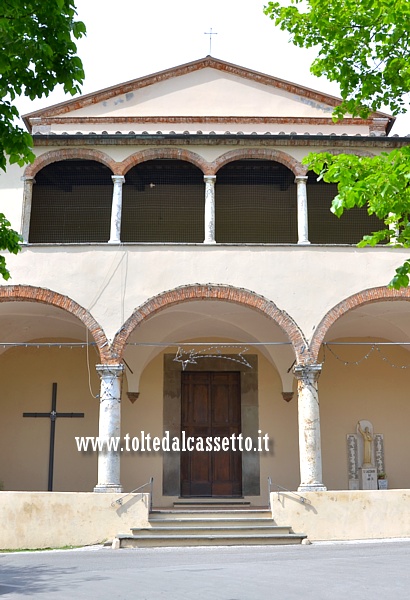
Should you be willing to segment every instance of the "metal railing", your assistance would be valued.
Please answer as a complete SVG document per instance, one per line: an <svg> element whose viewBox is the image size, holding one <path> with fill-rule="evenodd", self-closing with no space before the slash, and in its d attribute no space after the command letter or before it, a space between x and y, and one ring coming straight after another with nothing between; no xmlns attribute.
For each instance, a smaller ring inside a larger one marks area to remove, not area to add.
<svg viewBox="0 0 410 600"><path fill-rule="evenodd" d="M272 487L276 488L276 492L278 495L281 493L291 494L297 497L301 503L307 504L311 504L311 501L297 493L277 484L273 484L272 481L271 477L268 477L268 506L270 506L270 495L272 491Z"/></svg>
<svg viewBox="0 0 410 600"><path fill-rule="evenodd" d="M111 503L112 508L113 507L117 504L121 506L123 503L124 499L133 494L140 491L149 486L150 488L150 498L149 509L151 512L153 505L153 482L154 480L152 476L149 481L117 499Z"/></svg>

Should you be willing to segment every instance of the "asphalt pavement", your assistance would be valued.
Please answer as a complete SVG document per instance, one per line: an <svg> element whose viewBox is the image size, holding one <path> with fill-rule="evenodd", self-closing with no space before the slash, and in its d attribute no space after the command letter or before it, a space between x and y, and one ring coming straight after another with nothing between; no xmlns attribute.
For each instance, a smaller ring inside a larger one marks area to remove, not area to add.
<svg viewBox="0 0 410 600"><path fill-rule="evenodd" d="M374 542L320 543L299 546L135 549L112 550L108 548L96 547L74 550L10 553L0 554L0 599L82 599L195 600L259 600L264 599L301 600L349 600L379 598L386 600L410 600L410 539Z"/></svg>

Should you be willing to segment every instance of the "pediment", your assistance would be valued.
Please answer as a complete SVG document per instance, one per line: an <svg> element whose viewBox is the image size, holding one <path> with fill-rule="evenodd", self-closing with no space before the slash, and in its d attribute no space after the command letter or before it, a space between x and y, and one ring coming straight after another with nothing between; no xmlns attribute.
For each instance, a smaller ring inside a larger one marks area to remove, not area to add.
<svg viewBox="0 0 410 600"><path fill-rule="evenodd" d="M321 120L331 123L332 110L341 102L338 98L289 82L210 57L206 58L108 88L28 114L23 118L30 131L33 125L56 129L64 125L86 132L91 130L86 124L121 124L124 129L139 129L130 125L147 124L146 128L162 129L161 124L179 123L190 129L189 124L210 123L219 123L222 130L224 122L249 123L292 122L302 125ZM95 132L99 132L98 127L94 127Z"/></svg>

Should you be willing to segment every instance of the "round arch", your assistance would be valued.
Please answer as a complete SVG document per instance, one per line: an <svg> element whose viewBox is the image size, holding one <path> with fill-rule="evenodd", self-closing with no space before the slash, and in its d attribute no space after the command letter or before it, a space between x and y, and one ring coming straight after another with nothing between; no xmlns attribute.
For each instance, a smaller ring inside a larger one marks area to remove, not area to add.
<svg viewBox="0 0 410 600"><path fill-rule="evenodd" d="M297 160L288 154L279 150L255 148L240 148L242 149L233 150L226 153L217 158L212 164L212 174L216 174L218 170L227 164L238 160L251 159L271 160L280 163L292 171L295 176L305 176L308 170Z"/></svg>
<svg viewBox="0 0 410 600"><path fill-rule="evenodd" d="M172 159L185 161L190 163L199 168L204 174L204 175L209 174L209 163L198 154L188 150L179 148L156 148L137 152L130 156L121 163L119 174L124 175L133 167L143 162L159 159Z"/></svg>
<svg viewBox="0 0 410 600"><path fill-rule="evenodd" d="M306 361L305 355L307 343L299 327L287 313L281 310L271 301L255 293L248 290L227 285L206 284L206 285L195 284L180 287L161 293L148 300L138 308L132 314L117 333L112 344L112 355L119 361L122 357L126 343L130 335L137 327L163 310L181 303L194 300L221 301L231 302L245 306L257 311L274 321L282 330L289 339L295 352L297 364Z"/></svg>
<svg viewBox="0 0 410 600"><path fill-rule="evenodd" d="M74 159L92 160L100 163L106 166L115 174L122 174L118 172L118 163L112 159L106 154L98 150L83 148L68 148L66 149L52 150L41 155L30 165L25 169L24 177L33 177L42 169L51 163Z"/></svg>
<svg viewBox="0 0 410 600"><path fill-rule="evenodd" d="M0 286L0 302L11 302L16 301L33 302L51 305L66 311L79 319L89 331L96 343L99 353L100 359L102 363L113 363L109 347L108 341L102 329L89 312L74 301L68 297L48 289L25 285L15 285L13 286Z"/></svg>
<svg viewBox="0 0 410 600"><path fill-rule="evenodd" d="M395 290L384 286L372 288L356 293L340 302L325 315L319 324L312 338L310 345L310 353L313 361L317 362L319 353L323 341L329 329L337 320L348 312L362 306L380 301L410 301L410 289Z"/></svg>

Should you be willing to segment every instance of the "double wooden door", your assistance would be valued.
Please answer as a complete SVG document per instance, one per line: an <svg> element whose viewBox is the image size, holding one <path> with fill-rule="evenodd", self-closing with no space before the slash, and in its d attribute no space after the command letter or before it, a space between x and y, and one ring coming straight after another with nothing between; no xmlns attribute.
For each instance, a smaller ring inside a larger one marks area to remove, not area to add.
<svg viewBox="0 0 410 600"><path fill-rule="evenodd" d="M181 496L211 497L220 496L242 496L242 457L236 442L234 451L231 441L227 451L215 449L218 439L231 438L232 434L238 435L241 431L241 407L240 372L182 372L182 396L181 400L182 412L181 418L182 432L186 439L193 438L196 444L192 451L181 452ZM210 439L212 444L212 450L205 449Z"/></svg>

